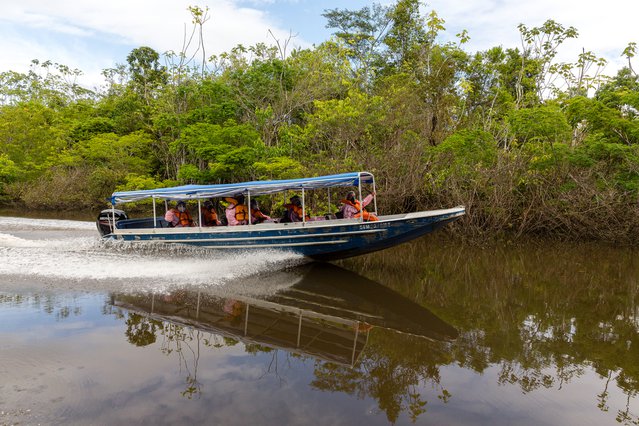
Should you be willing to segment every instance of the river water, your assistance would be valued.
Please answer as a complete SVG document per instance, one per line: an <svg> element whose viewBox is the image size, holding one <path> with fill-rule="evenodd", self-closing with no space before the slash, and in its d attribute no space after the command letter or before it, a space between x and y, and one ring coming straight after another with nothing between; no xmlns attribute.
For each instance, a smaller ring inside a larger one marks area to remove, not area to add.
<svg viewBox="0 0 639 426"><path fill-rule="evenodd" d="M301 424L324 425L379 424L594 425L639 424L639 281L639 261L635 250L607 246L540 243L478 247L449 241L436 234L393 249L332 264L310 263L293 254L278 252L228 254L182 247L138 246L100 241L92 222L0 217L0 425L11 424Z"/></svg>

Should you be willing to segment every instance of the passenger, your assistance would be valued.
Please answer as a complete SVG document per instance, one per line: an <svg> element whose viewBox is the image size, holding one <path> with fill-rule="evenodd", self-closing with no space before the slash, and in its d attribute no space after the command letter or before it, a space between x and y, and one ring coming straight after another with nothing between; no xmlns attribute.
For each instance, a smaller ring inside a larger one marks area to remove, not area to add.
<svg viewBox="0 0 639 426"><path fill-rule="evenodd" d="M268 216L263 213L260 209L257 200L253 199L250 201L251 213L251 220L252 224L257 224L262 223L267 220L271 220L271 217Z"/></svg>
<svg viewBox="0 0 639 426"><path fill-rule="evenodd" d="M242 194L238 194L233 197L225 197L225 199L229 204L227 207L225 212L228 223L229 226L246 225L248 224L248 210L244 203L244 197Z"/></svg>
<svg viewBox="0 0 639 426"><path fill-rule="evenodd" d="M213 202L210 200L208 200L203 203L203 207L201 208L202 226L219 226L222 224L218 219L217 212Z"/></svg>
<svg viewBox="0 0 639 426"><path fill-rule="evenodd" d="M284 204L284 206L287 210L281 222L301 222L303 215L303 211L301 199L298 195L294 195L294 196L290 198L290 204ZM310 221L310 216L306 213L306 221Z"/></svg>
<svg viewBox="0 0 639 426"><path fill-rule="evenodd" d="M189 227L194 226L194 223L184 201L179 201L174 208L168 210L165 215L165 219L171 227Z"/></svg>
<svg viewBox="0 0 639 426"><path fill-rule="evenodd" d="M369 212L364 209L373 199L376 193L374 192L365 197L361 204L355 197L355 191L349 191L345 199L341 200L342 205L340 208L341 217L345 218L359 218L363 215L364 221L377 221L379 220L375 214Z"/></svg>

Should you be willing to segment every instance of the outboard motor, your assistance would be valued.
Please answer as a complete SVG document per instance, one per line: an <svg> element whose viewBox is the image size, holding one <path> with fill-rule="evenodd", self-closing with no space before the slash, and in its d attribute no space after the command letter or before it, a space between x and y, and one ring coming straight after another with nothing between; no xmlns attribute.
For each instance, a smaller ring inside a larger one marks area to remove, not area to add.
<svg viewBox="0 0 639 426"><path fill-rule="evenodd" d="M128 219L127 214L123 210L115 209L106 209L101 211L97 219L96 224L101 237L112 233L113 229L114 223L119 221Z"/></svg>

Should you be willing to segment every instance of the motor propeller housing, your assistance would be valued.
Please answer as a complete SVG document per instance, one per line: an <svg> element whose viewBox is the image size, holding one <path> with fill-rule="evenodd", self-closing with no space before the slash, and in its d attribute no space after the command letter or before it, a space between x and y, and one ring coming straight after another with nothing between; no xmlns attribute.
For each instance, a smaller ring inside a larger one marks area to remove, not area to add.
<svg viewBox="0 0 639 426"><path fill-rule="evenodd" d="M113 233L114 229L113 228L115 223L119 221L128 219L127 214L123 210L115 209L106 209L101 211L97 219L96 223L99 233L103 236Z"/></svg>

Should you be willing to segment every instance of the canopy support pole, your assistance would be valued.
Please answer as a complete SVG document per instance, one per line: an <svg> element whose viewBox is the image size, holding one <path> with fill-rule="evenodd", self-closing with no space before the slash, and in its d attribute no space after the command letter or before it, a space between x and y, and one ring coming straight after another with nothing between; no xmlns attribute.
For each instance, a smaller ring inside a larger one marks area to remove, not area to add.
<svg viewBox="0 0 639 426"><path fill-rule="evenodd" d="M247 191L248 204L247 208L248 212L248 224L250 225L252 224L251 209L251 198L250 191Z"/></svg>
<svg viewBox="0 0 639 426"><path fill-rule="evenodd" d="M373 197L374 207L374 211L375 215L378 215L377 209L376 194L376 190L375 179L373 175L373 183L372 181L373 187L373 193L375 194Z"/></svg>
<svg viewBox="0 0 639 426"><path fill-rule="evenodd" d="M359 211L360 217L360 222L363 222L364 218L363 211L364 207L362 205L363 202L362 197L361 178L361 172L358 172L358 187L359 197L358 199L360 203L360 213Z"/></svg>
<svg viewBox="0 0 639 426"><path fill-rule="evenodd" d="M305 210L305 191L303 185L302 187L302 213L303 215L302 220L304 226L306 221L305 218L306 217Z"/></svg>
<svg viewBox="0 0 639 426"><path fill-rule="evenodd" d="M153 213L154 221L153 223L154 229L157 228L157 221L156 204L156 200L155 196L152 197L153 203Z"/></svg>
<svg viewBox="0 0 639 426"><path fill-rule="evenodd" d="M112 233L115 234L116 227L115 227L116 222L115 217L115 205L116 204L112 203L112 217L111 215L112 223Z"/></svg>
<svg viewBox="0 0 639 426"><path fill-rule="evenodd" d="M327 188L328 198L328 214L330 214L332 213L331 204L331 195L330 188Z"/></svg>
<svg viewBox="0 0 639 426"><path fill-rule="evenodd" d="M198 198L198 225L201 232L202 224L202 213L201 204L201 200L202 199Z"/></svg>

